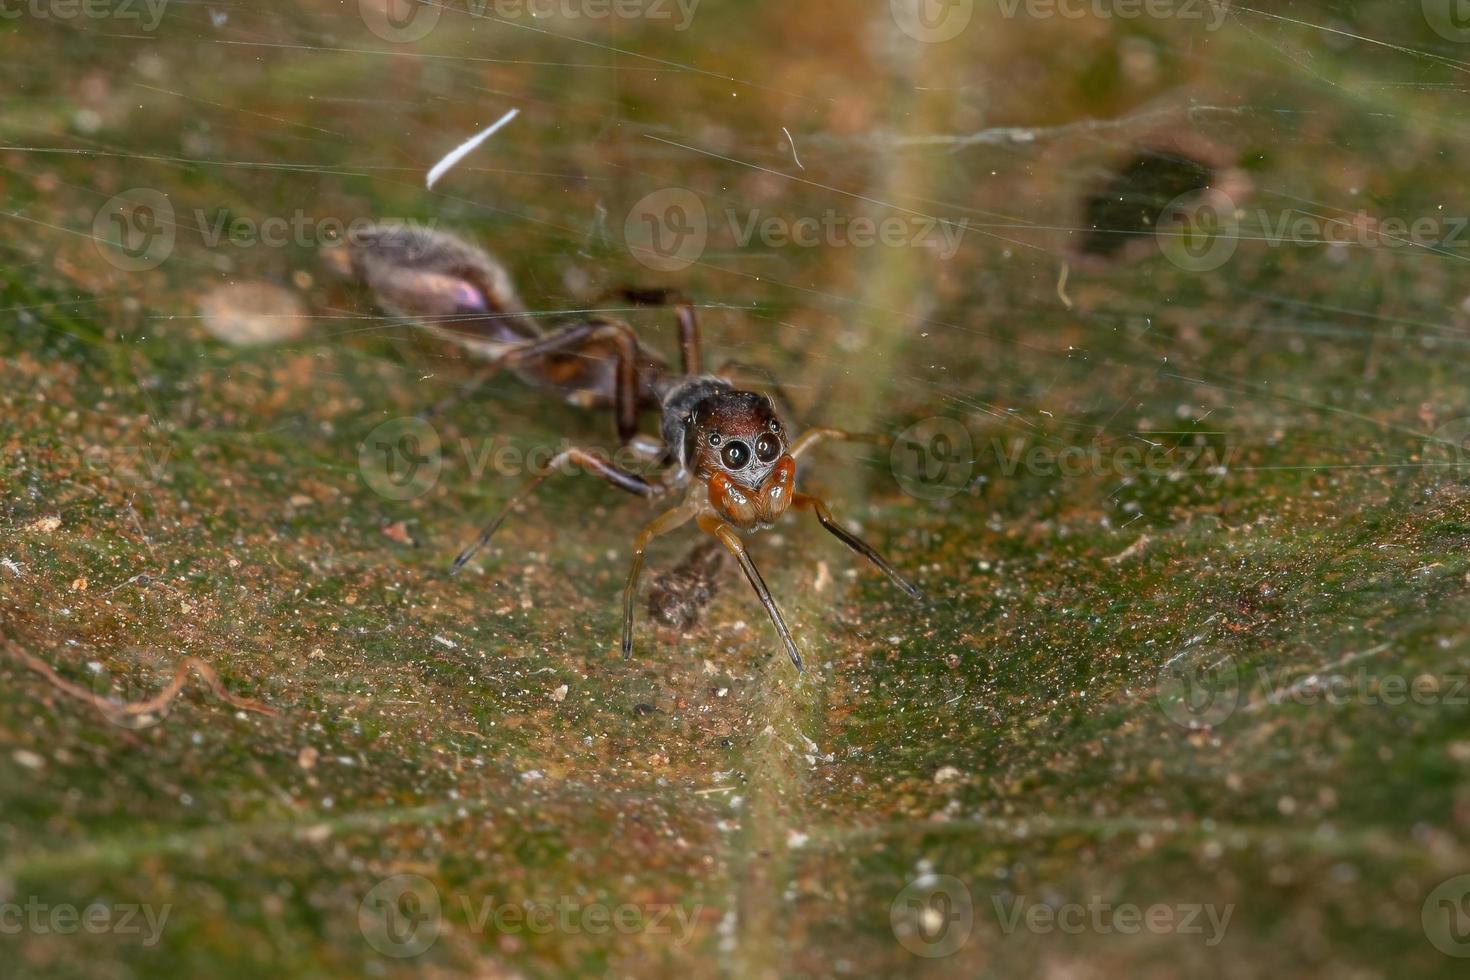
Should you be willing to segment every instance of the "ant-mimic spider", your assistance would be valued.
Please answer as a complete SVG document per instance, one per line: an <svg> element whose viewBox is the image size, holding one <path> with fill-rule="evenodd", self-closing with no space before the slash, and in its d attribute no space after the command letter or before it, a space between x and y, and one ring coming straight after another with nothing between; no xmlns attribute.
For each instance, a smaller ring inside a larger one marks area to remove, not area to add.
<svg viewBox="0 0 1470 980"><path fill-rule="evenodd" d="M680 364L677 372L641 345L629 324L599 315L579 317L551 332L543 332L521 302L504 267L481 250L450 235L413 226L380 225L327 252L330 264L367 286L387 310L454 340L489 360L471 384L430 411L437 413L507 368L527 382L582 407L612 409L619 443L665 470L652 480L579 447L565 450L503 505L472 544L455 558L450 573L456 573L489 542L508 514L567 462L628 493L655 501L683 491L681 500L638 533L624 593L623 657L631 656L634 602L649 542L692 521L732 553L769 616L793 665L801 672L802 660L782 614L739 534L768 528L790 509L810 512L845 545L870 560L914 600L923 595L869 545L834 521L825 501L795 488L798 461L824 440L872 440L834 428L813 428L793 437L766 395L736 388L727 375L745 366L733 362L710 375L703 371L698 325L693 304L671 291L623 289L618 294L635 305L672 305L678 323ZM660 441L637 434L639 413L647 409L661 412Z"/></svg>

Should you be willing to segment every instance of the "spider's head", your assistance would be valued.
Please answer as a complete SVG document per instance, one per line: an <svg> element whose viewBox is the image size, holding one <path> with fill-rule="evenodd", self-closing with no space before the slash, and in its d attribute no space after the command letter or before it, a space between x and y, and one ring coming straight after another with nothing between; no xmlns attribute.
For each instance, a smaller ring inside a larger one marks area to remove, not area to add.
<svg viewBox="0 0 1470 980"><path fill-rule="evenodd" d="M726 390L710 394L693 407L691 422L685 430L685 455L695 475L709 485L709 501L721 517L741 529L771 524L789 507L794 490L795 461L788 453L785 428L767 397L753 392Z"/></svg>

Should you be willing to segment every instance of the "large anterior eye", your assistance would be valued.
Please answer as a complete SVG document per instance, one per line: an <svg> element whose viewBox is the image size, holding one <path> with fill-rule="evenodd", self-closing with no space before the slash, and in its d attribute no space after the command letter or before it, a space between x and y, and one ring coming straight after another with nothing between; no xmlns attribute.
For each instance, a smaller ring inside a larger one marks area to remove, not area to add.
<svg viewBox="0 0 1470 980"><path fill-rule="evenodd" d="M755 454L762 463L769 463L776 459L780 452L780 441L774 436L770 434L762 434L755 443Z"/></svg>
<svg viewBox="0 0 1470 980"><path fill-rule="evenodd" d="M721 454L722 461L725 467L730 470L739 470L749 463L751 453L749 447L742 441L731 441L726 445Z"/></svg>

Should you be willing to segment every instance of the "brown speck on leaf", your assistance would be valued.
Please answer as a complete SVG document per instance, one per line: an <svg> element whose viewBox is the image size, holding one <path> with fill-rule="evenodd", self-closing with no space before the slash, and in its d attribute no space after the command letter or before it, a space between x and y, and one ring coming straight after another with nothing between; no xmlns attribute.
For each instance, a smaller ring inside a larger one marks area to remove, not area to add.
<svg viewBox="0 0 1470 980"><path fill-rule="evenodd" d="M319 752L315 747L309 746L305 746L298 752L298 765L304 770L309 771L314 769L319 759Z"/></svg>
<svg viewBox="0 0 1470 980"><path fill-rule="evenodd" d="M1104 557L1103 562L1110 564L1117 564L1142 554L1150 543L1150 538L1147 534L1141 536L1118 554Z"/></svg>
<svg viewBox="0 0 1470 980"><path fill-rule="evenodd" d="M390 540L406 546L413 546L415 542L408 532L406 522L398 521L382 527L382 534Z"/></svg>

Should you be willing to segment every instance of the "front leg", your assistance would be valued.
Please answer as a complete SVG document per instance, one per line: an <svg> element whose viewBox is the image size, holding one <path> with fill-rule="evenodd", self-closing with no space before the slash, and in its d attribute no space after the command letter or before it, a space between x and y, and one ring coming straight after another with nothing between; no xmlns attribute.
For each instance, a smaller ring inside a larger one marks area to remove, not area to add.
<svg viewBox="0 0 1470 980"><path fill-rule="evenodd" d="M830 427L818 427L805 430L793 443L789 454L794 458L799 459L801 455L822 442L831 440L866 443L876 445L887 445L888 437L879 434L867 433L854 433Z"/></svg>
<svg viewBox="0 0 1470 980"><path fill-rule="evenodd" d="M826 529L851 549L867 558L872 562L913 599L922 601L923 595L919 589L909 582L885 559L868 544L835 522L825 503L817 497L797 491L793 498L792 506L799 510L813 511Z"/></svg>
<svg viewBox="0 0 1470 980"><path fill-rule="evenodd" d="M456 574L482 549L489 543L495 533L514 507L534 493L537 488L567 463L579 465L587 472L617 488L641 497L650 498L659 496L668 491L668 484L651 482L639 474L622 468L585 449L572 448L557 455L549 462L545 471L532 479L500 509L486 525L475 542L460 553L451 566L450 575Z"/></svg>
<svg viewBox="0 0 1470 980"><path fill-rule="evenodd" d="M697 519L700 528L718 539L736 559L750 584L765 608L792 662L799 672L803 671L802 661L793 639L781 613L759 571L746 551L742 541L731 525L710 515L703 515Z"/></svg>
<svg viewBox="0 0 1470 980"><path fill-rule="evenodd" d="M624 593L624 613L622 643L622 652L625 660L631 658L633 613L638 583L644 563L646 548L654 538L671 532L684 524L693 517L698 508L696 499L691 496L685 503L665 513L646 526L635 539L632 561Z"/></svg>

